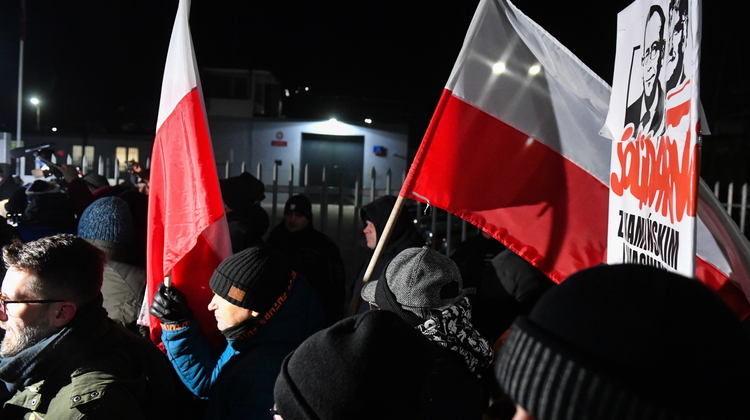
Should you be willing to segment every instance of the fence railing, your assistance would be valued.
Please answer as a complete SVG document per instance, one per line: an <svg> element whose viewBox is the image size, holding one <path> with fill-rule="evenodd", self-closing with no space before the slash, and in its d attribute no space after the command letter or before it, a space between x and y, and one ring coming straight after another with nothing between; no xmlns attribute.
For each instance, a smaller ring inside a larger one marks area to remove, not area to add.
<svg viewBox="0 0 750 420"><path fill-rule="evenodd" d="M715 195L723 205L729 215L737 224L742 232L747 236L745 229L747 225L748 201L748 183L745 183L739 186L739 202L736 202L737 189L734 182L727 183L726 193L723 200L720 194L722 191L722 186L718 180L714 185L713 191Z"/></svg>
<svg viewBox="0 0 750 420"><path fill-rule="evenodd" d="M308 164L302 168L302 177L297 181L295 165L288 165L287 171L282 171L276 162L272 167L272 180L263 180L263 167L260 163L255 167L256 177L265 184L265 191L270 197L266 199L265 206L270 208L271 225L278 223L283 216L283 208L286 201L291 195L304 194L310 198L319 215L318 229L341 242L343 236L352 231L357 232L361 230L359 211L363 206L384 195L397 194L405 179L406 172L399 174L399 182L395 185L392 170L387 170L384 182L378 185L378 175L374 167L369 174L369 187L363 187L362 176L358 173L353 188L344 185L344 174L339 173L337 179L332 179L325 166L322 170L320 183L311 184ZM443 251L448 255L454 250L457 244L465 240L469 233L477 230L473 226L443 210L431 206L425 213L425 205L419 202L408 201L418 228L424 235L431 247ZM746 236L749 184L728 183L725 188L718 180L713 187L714 193L728 213ZM91 166L94 172L107 178L116 184L121 182L120 160L101 156L96 159L96 165L90 165L85 155L80 160L80 167L83 174ZM218 165L220 178L229 178L232 169L229 161ZM74 161L70 154L63 158L52 154L51 163L73 165ZM240 162L240 172L248 172L246 162ZM148 168L151 162L147 159L144 166ZM24 174L23 179L28 182L30 177Z"/></svg>
<svg viewBox="0 0 750 420"><path fill-rule="evenodd" d="M256 177L266 185L265 190L270 197L271 219L272 225L278 223L283 215L284 204L291 195L304 194L310 198L319 215L319 230L342 243L346 231L359 233L362 229L359 211L363 206L385 195L397 195L405 179L406 173L402 173L398 185L394 185L393 172L389 169L386 173L383 185L378 185L377 171L373 167L369 175L369 187L363 187L361 175L357 174L354 187L345 187L344 182L344 174L339 173L338 179L331 179L327 175L327 168L323 167L321 176L322 182L318 185L313 185L310 181L311 177L308 164L302 168L303 174L299 183L295 184L297 178L295 165L290 165L285 174L281 173L279 165L273 163L272 180L262 179L263 168L261 163L256 166ZM459 241L464 241L471 230L477 230L473 226L443 210L430 206L428 210L423 203L412 201L408 210L413 213L418 230L423 233L430 246L449 255ZM224 166L224 178L230 174L230 165L228 161ZM329 226L331 211L335 211L334 219L336 226ZM246 172L246 165L242 162L241 170Z"/></svg>

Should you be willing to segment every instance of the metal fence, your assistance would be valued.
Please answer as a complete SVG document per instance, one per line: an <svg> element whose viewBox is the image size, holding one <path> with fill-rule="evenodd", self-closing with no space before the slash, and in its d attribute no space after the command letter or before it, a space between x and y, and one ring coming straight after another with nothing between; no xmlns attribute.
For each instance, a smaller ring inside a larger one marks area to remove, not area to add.
<svg viewBox="0 0 750 420"><path fill-rule="evenodd" d="M718 180L714 185L713 191L715 195L723 205L729 215L737 224L742 232L747 236L746 228L747 224L748 202L748 183L743 184L736 189L734 182L727 183L726 191ZM722 192L724 192L722 199Z"/></svg>
<svg viewBox="0 0 750 420"><path fill-rule="evenodd" d="M269 211L272 227L283 218L283 208L286 201L291 195L304 194L311 198L318 222L317 228L328 235L340 245L351 241L350 234L358 235L362 228L358 212L363 206L385 195L398 194L407 173L398 174L398 183L394 183L394 174L388 169L383 185L377 185L377 174L374 168L370 171L368 188L363 187L362 176L357 174L354 187L345 187L343 174L339 173L338 180L327 176L327 168L323 167L320 184L314 185L310 182L311 176L307 164L302 169L303 176L296 182L295 166L290 164L284 174L277 163L273 163L271 180L262 179L263 166L259 163L255 169L256 177L266 184L265 190L268 196L262 205ZM415 223L429 245L450 255L457 245L466 239L468 235L476 231L475 227L443 210L414 201L408 199L406 211L414 216ZM712 190L728 213L746 236L748 208L748 182L740 185L733 182L724 185L717 181ZM106 177L116 184L121 182L121 164L117 158L99 156L94 166L83 155L80 164L83 174L90 166L98 174ZM220 179L229 177L231 166L230 161L218 165ZM60 165L63 160L70 165L74 164L71 154L63 158L53 155L50 161ZM240 172L248 171L247 164L243 161L240 165ZM147 169L150 163L147 158L145 165ZM30 176L23 176L25 182Z"/></svg>

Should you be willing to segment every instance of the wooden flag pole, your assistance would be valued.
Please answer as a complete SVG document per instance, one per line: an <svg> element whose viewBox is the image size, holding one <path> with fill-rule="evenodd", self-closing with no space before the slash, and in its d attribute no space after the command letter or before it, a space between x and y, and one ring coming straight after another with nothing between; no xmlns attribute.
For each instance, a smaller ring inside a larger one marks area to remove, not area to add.
<svg viewBox="0 0 750 420"><path fill-rule="evenodd" d="M385 247L388 242L392 230L400 214L405 199L399 195L395 203L383 232L378 238L377 245L371 258L368 266L363 277L362 288L370 280L376 265L380 258ZM354 290L355 295L353 296L349 310L349 316L356 315L362 302L361 289L359 290Z"/></svg>

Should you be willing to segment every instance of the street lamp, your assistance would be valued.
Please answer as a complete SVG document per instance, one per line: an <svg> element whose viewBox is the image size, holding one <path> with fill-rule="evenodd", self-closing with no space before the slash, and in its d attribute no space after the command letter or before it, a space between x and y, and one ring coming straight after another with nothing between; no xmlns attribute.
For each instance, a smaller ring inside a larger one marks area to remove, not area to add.
<svg viewBox="0 0 750 420"><path fill-rule="evenodd" d="M30 101L36 108L36 130L39 131L40 129L40 101L35 97L34 97L30 99Z"/></svg>

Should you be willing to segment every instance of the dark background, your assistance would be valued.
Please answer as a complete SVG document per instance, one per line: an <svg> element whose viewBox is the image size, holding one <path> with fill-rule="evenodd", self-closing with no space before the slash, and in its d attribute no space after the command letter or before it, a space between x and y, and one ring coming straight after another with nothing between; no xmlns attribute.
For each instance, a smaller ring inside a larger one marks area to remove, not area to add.
<svg viewBox="0 0 750 420"><path fill-rule="evenodd" d="M411 149L417 148L461 46L476 7L477 1L271 2L239 0L193 0L190 23L199 67L260 69L273 71L285 89L298 93L285 100L284 115L295 118L331 118L358 123L368 116L378 123L408 123ZM56 127L65 132L117 132L154 133L164 62L177 4L176 0L125 0L91 1L27 0L24 75L24 131L35 128L35 111L27 98L40 97L42 128ZM746 97L750 93L748 63L750 48L745 31L750 15L750 1L703 1L703 25L701 97L713 135L705 139L702 174L709 180L747 180L748 107ZM615 51L616 16L630 1L583 0L571 2L517 0L516 5L571 50L606 82L611 83ZM0 128L15 135L17 97L20 0L3 0L0 5Z"/></svg>

